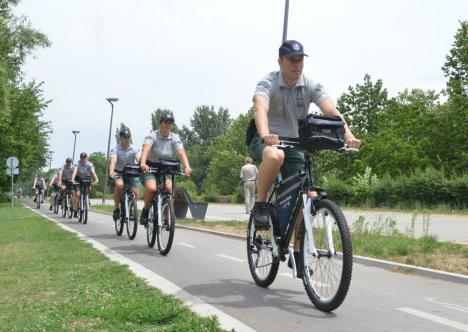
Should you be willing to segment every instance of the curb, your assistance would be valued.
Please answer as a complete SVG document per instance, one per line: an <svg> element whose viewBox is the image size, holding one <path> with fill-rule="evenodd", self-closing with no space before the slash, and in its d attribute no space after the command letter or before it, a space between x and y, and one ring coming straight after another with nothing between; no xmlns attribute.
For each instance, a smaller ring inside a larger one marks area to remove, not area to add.
<svg viewBox="0 0 468 332"><path fill-rule="evenodd" d="M416 275L452 282L464 284L468 285L468 276L460 274L447 272L423 267L389 261L363 256L353 255L353 261L368 266L382 268L389 270L402 270L413 273ZM245 241L247 236L210 230L196 227L181 225L176 224L176 227L193 231L231 238L232 239ZM94 212L112 215L111 213L93 210Z"/></svg>

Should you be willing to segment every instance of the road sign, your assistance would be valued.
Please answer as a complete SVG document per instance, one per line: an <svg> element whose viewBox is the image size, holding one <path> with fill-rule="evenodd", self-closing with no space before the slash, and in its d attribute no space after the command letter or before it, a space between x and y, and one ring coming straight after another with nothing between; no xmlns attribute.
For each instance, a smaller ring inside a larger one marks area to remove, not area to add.
<svg viewBox="0 0 468 332"><path fill-rule="evenodd" d="M8 158L6 162L7 167L12 168L17 168L19 164L19 161L17 157L13 156L12 156Z"/></svg>
<svg viewBox="0 0 468 332"><path fill-rule="evenodd" d="M11 169L12 168L8 168L6 169L7 175L11 176L14 175L18 175L19 173L19 168L15 168Z"/></svg>

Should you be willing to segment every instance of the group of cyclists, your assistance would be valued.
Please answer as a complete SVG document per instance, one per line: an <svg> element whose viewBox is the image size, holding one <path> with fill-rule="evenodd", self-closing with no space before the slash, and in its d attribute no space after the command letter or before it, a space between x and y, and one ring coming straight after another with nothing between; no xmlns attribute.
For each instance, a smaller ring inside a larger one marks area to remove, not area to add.
<svg viewBox="0 0 468 332"><path fill-rule="evenodd" d="M119 133L119 142L109 153L109 176L114 182L114 207L113 216L114 220L120 218L120 205L124 187L124 181L123 177L126 166L132 166L139 165L141 174L139 178L129 177L127 183L138 199L138 181L142 183L145 189L144 200L145 204L141 214L140 224L146 225L148 221L148 210L157 190L156 178L154 174L148 171L151 167L155 167L157 162L162 159L171 159L176 157L181 161L184 174L189 176L192 171L180 137L171 131L174 120L173 114L163 114L160 119L159 129L153 131L146 136L143 143L142 151L138 150L131 142L131 134L128 128L122 129ZM64 198L64 194L67 189L72 192L73 204L72 209L75 218L77 214L81 188L80 183L84 180L94 179L94 185L99 182L94 166L87 158L87 153L81 152L79 161L73 166L71 158L67 158L65 163L59 171L52 176L49 182L50 192L50 210L53 210L53 200L55 195L59 195L58 204L61 205ZM47 189L46 183L41 174L34 179L33 187L36 191L34 202L37 198L37 195ZM165 187L172 193L172 182L167 178Z"/></svg>
<svg viewBox="0 0 468 332"><path fill-rule="evenodd" d="M302 44L294 40L287 40L280 46L278 60L279 70L269 73L257 84L253 98L254 110L254 133L248 140L249 151L255 161L259 166L257 181L258 194L250 215L256 229L268 228L270 223L270 208L267 195L269 190L279 174L286 178L303 171L305 163L304 153L301 148L291 149L282 149L277 146L282 140L291 141L299 139L298 121L305 118L309 112L310 103L314 103L327 116L340 118L344 124L344 141L349 148L358 149L361 143L351 132L345 120L321 84L314 82L303 75L304 57L306 57ZM109 156L109 175L115 181L114 200L115 208L112 216L116 222L120 216L122 195L125 186L130 186L131 190L138 198L138 179L144 186L144 205L139 220L142 225L148 225L149 210L158 188L157 177L151 170L162 159L177 157L183 167L183 173L189 177L192 171L180 137L171 131L174 120L173 114L163 114L159 122L159 128L146 136L143 142L141 152L131 143L131 135L128 129L121 130L119 134L119 143L112 150ZM60 202L67 187L73 189L73 207L76 216L80 194L79 181L94 176L95 184L99 181L92 164L87 159L87 153L81 153L79 161L73 166L71 158L67 158L66 163L48 184L53 187L53 192L59 192ZM294 240L294 246L288 264L291 268L291 256L298 267L298 277L302 277L302 258L299 252L299 237L296 229ZM123 179L124 170L127 165L139 166L140 178L131 178L125 185ZM43 177L36 177L33 187L39 190L46 187ZM167 178L165 185L169 192L173 190L171 181ZM301 227L299 222L296 227Z"/></svg>

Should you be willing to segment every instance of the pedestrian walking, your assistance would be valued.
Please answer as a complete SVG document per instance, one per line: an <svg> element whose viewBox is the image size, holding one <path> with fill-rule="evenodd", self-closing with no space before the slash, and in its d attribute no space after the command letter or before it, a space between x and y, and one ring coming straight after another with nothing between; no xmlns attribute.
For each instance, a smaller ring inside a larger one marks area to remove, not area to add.
<svg viewBox="0 0 468 332"><path fill-rule="evenodd" d="M254 206L255 198L255 194L256 182L258 171L257 167L253 164L253 160L249 157L246 157L243 165L240 172L240 178L244 188L244 192L246 213L249 214Z"/></svg>

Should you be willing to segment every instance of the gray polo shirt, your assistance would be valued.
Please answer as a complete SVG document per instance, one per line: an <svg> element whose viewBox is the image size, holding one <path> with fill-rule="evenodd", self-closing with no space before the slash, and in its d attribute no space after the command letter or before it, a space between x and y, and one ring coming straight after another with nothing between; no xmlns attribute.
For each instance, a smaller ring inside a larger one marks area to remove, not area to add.
<svg viewBox="0 0 468 332"><path fill-rule="evenodd" d="M139 154L139 152L133 145L129 145L128 149L124 148L121 144L119 144L112 149L110 153L110 157L115 156L117 157L117 161L115 166L115 170L119 171L123 171L124 167L127 165L137 165L137 158Z"/></svg>
<svg viewBox="0 0 468 332"><path fill-rule="evenodd" d="M67 180L71 180L74 168L74 167L71 163L69 167L68 168L66 164L61 168L60 172L61 170L62 174L62 179L63 181Z"/></svg>
<svg viewBox="0 0 468 332"><path fill-rule="evenodd" d="M88 161L87 161L84 163L80 162L82 161L77 161L79 162L74 166L77 168L77 177L83 179L91 176L91 172L94 171L94 167L92 163Z"/></svg>
<svg viewBox="0 0 468 332"><path fill-rule="evenodd" d="M151 144L151 150L147 160L151 162L157 162L161 159L168 159L176 157L174 152L184 147L183 146L182 142L177 134L171 132L166 139L160 134L159 130L151 132L147 137L146 135L143 145L147 144Z"/></svg>
<svg viewBox="0 0 468 332"><path fill-rule="evenodd" d="M260 95L269 100L269 108L268 115L269 129L271 134L276 134L283 137L298 138L298 120L307 116L311 102L318 105L330 96L323 90L323 86L307 78L302 74L295 86L288 87L280 71L268 73L257 85L254 95Z"/></svg>

